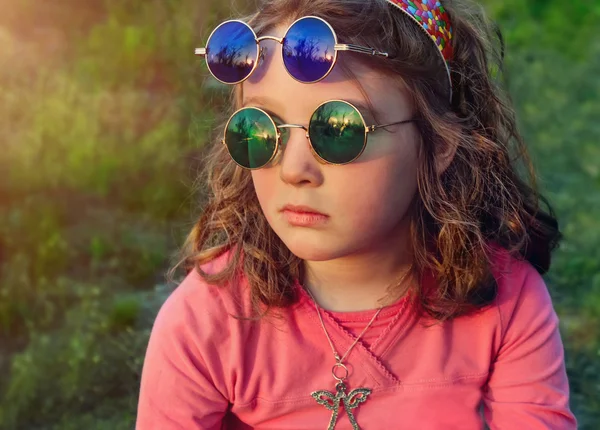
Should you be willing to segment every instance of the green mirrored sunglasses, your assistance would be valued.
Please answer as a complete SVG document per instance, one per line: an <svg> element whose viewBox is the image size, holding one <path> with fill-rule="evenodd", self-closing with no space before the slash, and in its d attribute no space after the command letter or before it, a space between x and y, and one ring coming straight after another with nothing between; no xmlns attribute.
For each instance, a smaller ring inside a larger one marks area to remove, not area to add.
<svg viewBox="0 0 600 430"><path fill-rule="evenodd" d="M258 107L244 107L236 111L227 122L222 142L227 148L234 162L246 169L258 169L266 166L273 161L289 137L289 128L300 128L305 130L312 152L321 163L341 165L350 163L360 157L366 147L368 134L385 127L413 122L417 119L404 120L388 124L367 126L363 116L354 104L341 100L330 100L319 105L310 118L309 127L293 124L284 124L275 117Z"/></svg>

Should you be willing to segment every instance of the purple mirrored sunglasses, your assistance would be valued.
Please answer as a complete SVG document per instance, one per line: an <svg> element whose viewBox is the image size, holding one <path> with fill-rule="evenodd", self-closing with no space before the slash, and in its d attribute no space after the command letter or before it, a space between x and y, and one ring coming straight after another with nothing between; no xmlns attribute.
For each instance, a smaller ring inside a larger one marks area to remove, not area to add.
<svg viewBox="0 0 600 430"><path fill-rule="evenodd" d="M244 22L237 20L231 20L221 23L210 35L205 48L196 48L195 54L205 57L209 71L219 81L226 84L236 84L244 81L254 72L264 52L260 45L260 41L270 39L281 44L284 65L288 73L299 82L314 83L324 79L332 70L336 62L339 51L349 51L376 56L388 57L388 53L378 51L374 49L350 44L339 44L335 32L329 23L321 18L313 16L306 16L297 20L290 25L282 38L271 36L258 37L252 28Z"/></svg>

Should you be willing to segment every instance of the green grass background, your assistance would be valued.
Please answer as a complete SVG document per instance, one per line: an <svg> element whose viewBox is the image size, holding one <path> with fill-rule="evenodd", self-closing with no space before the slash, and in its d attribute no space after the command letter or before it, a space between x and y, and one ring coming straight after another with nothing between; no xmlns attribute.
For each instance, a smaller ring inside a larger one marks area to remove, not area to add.
<svg viewBox="0 0 600 430"><path fill-rule="evenodd" d="M165 284L163 271L198 211L199 197L191 193L202 150L223 100L221 90L208 79L201 61L192 55L194 47L202 45L213 26L231 13L230 4L216 0L55 0L0 0L0 267L0 429L132 429L134 422L142 361L154 315L173 287ZM566 238L555 255L553 268L546 278L560 317L572 394L572 406L583 429L600 429L600 78L599 2L584 0L484 0L485 5L506 36L508 85L518 110L521 126L532 152L541 185L558 212ZM247 5L239 0L235 8L243 11Z"/></svg>

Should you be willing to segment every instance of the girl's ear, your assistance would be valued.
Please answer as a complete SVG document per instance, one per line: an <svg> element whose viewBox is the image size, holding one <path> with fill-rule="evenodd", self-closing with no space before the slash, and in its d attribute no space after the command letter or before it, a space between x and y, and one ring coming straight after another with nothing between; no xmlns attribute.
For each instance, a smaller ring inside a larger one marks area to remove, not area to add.
<svg viewBox="0 0 600 430"><path fill-rule="evenodd" d="M458 134L454 135L453 133L452 139L444 141L443 145L439 145L438 148L439 148L436 155L436 171L438 176L441 176L446 170L453 160L457 150L458 146L459 138Z"/></svg>

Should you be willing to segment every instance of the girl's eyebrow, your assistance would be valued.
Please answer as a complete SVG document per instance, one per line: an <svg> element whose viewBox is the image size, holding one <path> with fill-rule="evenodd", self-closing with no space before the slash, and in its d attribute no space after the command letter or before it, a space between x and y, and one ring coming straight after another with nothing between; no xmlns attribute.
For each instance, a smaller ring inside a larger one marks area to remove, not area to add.
<svg viewBox="0 0 600 430"><path fill-rule="evenodd" d="M273 99L267 97L261 96L251 96L243 101L242 107L250 106L260 106L264 107L269 106L276 110L280 110L281 106Z"/></svg>

